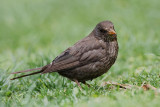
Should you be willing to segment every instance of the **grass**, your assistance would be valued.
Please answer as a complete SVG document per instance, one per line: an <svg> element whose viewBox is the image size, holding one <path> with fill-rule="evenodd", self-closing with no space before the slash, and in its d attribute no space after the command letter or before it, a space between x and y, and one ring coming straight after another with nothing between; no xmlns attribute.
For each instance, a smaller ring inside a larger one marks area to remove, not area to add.
<svg viewBox="0 0 160 107"><path fill-rule="evenodd" d="M41 1L43 0L1 0L0 7L0 106L38 106L75 106L82 107L80 106L98 107L96 106L109 107L132 107L149 106L156 107L160 106L160 95L155 95L154 90L145 91L141 89L122 90L118 87L112 89L108 86L102 87L101 83L105 81L115 81L119 83L141 86L141 84L145 82L157 88L160 88L160 45L159 46L160 38L159 33L160 17L159 10L160 0L114 0L110 1L102 0L101 1L95 0L90 1L88 0L77 0L73 1L69 0L65 1L51 0ZM8 73L31 68L39 67L51 62L59 54L68 47L73 45L77 41L89 34L98 22L103 21L104 20L110 20L114 23L117 34L118 32L119 52L118 59L112 68L104 75L92 81L87 82L93 86L90 88L82 84L83 89L82 93L75 83L60 76L56 73L41 75L37 75L13 81L8 80L14 76Z"/></svg>

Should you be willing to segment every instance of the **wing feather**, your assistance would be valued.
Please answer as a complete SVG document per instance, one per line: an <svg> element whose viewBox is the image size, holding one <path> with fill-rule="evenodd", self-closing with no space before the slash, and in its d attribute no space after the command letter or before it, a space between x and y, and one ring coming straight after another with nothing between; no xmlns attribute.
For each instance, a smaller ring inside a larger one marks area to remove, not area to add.
<svg viewBox="0 0 160 107"><path fill-rule="evenodd" d="M103 46L94 38L86 38L84 39L82 40L84 41L80 41L78 42L73 46L69 48L53 60L50 66L45 70L41 73L56 72L72 69L76 67L85 65L85 64L94 62L95 61L99 61L104 55L101 54L105 54L105 50ZM96 42L98 43L93 43Z"/></svg>

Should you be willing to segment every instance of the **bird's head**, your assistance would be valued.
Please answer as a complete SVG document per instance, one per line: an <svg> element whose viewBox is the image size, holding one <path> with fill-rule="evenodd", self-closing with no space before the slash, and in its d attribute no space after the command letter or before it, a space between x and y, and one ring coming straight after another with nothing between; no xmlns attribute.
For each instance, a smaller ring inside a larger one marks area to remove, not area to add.
<svg viewBox="0 0 160 107"><path fill-rule="evenodd" d="M117 38L117 37L114 27L113 23L110 21L105 21L98 23L95 28L94 31L95 29L96 36L99 36L97 37L105 39L109 40L113 40Z"/></svg>

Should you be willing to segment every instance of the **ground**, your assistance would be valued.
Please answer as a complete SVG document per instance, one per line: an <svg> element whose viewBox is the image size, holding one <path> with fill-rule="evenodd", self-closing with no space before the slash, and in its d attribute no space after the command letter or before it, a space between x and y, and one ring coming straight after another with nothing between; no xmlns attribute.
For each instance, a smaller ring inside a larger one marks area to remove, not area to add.
<svg viewBox="0 0 160 107"><path fill-rule="evenodd" d="M159 12L160 8L160 0L114 0L110 1L104 0L68 0L64 1L56 0L13 0L1 0L0 7L0 106L38 106L36 107L43 106L72 106L107 107L105 106L112 107L137 107L144 106L153 107L160 106L160 94L155 94L155 90L150 90L146 91L141 88L122 89L118 86L114 87L111 85L102 86L101 83L108 81L113 81L122 84L128 84L140 87L143 83L152 85L156 88L160 88L160 36L159 34L160 16ZM64 50L89 34L93 29L97 23L104 20L110 20L114 23L116 31L118 35L119 49L119 54L116 62L109 71L109 72L98 78L92 81L87 82L92 86L89 88L82 84L83 91L80 91L76 84L67 79L60 76L56 73L32 76L13 81L9 79L17 75L8 74L12 72L43 66L49 63Z"/></svg>

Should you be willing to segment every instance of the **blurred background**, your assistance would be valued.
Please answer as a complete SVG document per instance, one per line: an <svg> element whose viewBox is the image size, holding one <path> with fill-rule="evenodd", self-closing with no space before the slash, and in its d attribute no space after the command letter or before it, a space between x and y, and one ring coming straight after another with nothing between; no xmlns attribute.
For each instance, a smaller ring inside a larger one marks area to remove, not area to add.
<svg viewBox="0 0 160 107"><path fill-rule="evenodd" d="M87 106L88 102L94 95L99 98L102 95L107 95L103 93L108 93L107 89L99 91L91 90L84 86L86 93L90 96L83 96L86 94L78 93L77 90L76 85L68 80L59 76L55 73L41 76L38 75L15 81L14 82L9 80L14 75L9 75L10 72L32 68L39 67L49 63L64 50L89 34L100 21L109 20L114 23L115 29L118 35L119 51L118 59L115 64L108 73L89 83L95 87L103 81L116 81L122 83L127 83L139 85L145 81L150 83L156 87L160 87L159 82L159 76L160 72L159 68L160 66L159 62L160 48L160 37L159 33L160 25L160 0L91 0L64 0L66 1L57 0L0 0L0 95L3 100L1 104L4 106L13 104L16 106L29 104L38 106L40 102L44 101L46 105L53 104L57 105L76 104L81 100ZM119 104L122 105L126 105L125 99ZM120 91L116 97L117 99L121 97ZM116 101L111 99L110 103L106 102L112 106L113 106L112 101ZM69 98L65 99L64 90ZM138 102L137 97L135 97L135 102ZM78 94L78 100L74 96ZM50 88L51 94L47 93ZM54 101L52 100L56 98L59 100ZM36 102L30 102L31 99ZM105 97L110 99L110 96ZM94 97L91 101L94 101ZM119 103L115 102L113 103L117 104ZM143 104L139 102L139 105ZM157 102L152 104L157 104ZM66 91L70 89L70 91Z"/></svg>

